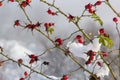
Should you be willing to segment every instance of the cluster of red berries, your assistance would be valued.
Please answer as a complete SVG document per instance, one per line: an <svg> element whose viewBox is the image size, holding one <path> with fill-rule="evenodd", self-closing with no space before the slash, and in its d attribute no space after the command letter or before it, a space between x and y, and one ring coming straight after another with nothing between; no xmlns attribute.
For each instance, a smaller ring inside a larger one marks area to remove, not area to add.
<svg viewBox="0 0 120 80"><path fill-rule="evenodd" d="M31 0L25 0L21 2L20 6L25 8L28 4L29 6L31 2ZM3 4L3 1L0 1L0 6L4 5ZM15 0L9 0L7 1L13 2L17 1Z"/></svg>
<svg viewBox="0 0 120 80"><path fill-rule="evenodd" d="M28 24L24 26L24 28L32 29L30 30L32 31L36 28L40 26L40 23L38 22L35 24ZM14 26L22 26L23 27L22 25L21 25L19 20L17 20L14 22Z"/></svg>
<svg viewBox="0 0 120 80"><path fill-rule="evenodd" d="M22 6L20 7L24 7L24 8L29 5L30 5L31 1L32 0L25 0L27 1L22 1L20 5Z"/></svg>
<svg viewBox="0 0 120 80"><path fill-rule="evenodd" d="M63 40L61 38L57 38L55 41L57 46L61 46L63 44Z"/></svg>
<svg viewBox="0 0 120 80"><path fill-rule="evenodd" d="M0 2L0 6L4 5L3 4L3 1L5 0L1 1ZM15 2L15 0L7 0L11 2Z"/></svg>
<svg viewBox="0 0 120 80"><path fill-rule="evenodd" d="M89 3L90 4L85 5L85 9L88 10L89 13L95 13L95 10L93 10L93 5Z"/></svg>
<svg viewBox="0 0 120 80"><path fill-rule="evenodd" d="M92 8L94 7L92 6L98 6L102 4L102 1L98 0L94 5L90 3L86 5L85 4L85 9L88 10L89 13L95 13L96 10Z"/></svg>
<svg viewBox="0 0 120 80"><path fill-rule="evenodd" d="M30 59L30 60L29 64L33 64L36 60L36 62L40 59L37 57L40 57L34 54L30 54L32 55L28 55Z"/></svg>
<svg viewBox="0 0 120 80"><path fill-rule="evenodd" d="M64 76L60 79L63 80L69 80L69 76L67 75L62 75Z"/></svg>
<svg viewBox="0 0 120 80"><path fill-rule="evenodd" d="M24 74L25 78L20 78L19 80L25 80L26 77L30 76L29 75L27 71L25 71Z"/></svg>
<svg viewBox="0 0 120 80"><path fill-rule="evenodd" d="M48 14L53 16L57 15L57 13L52 11L53 10L49 9L47 11Z"/></svg>
<svg viewBox="0 0 120 80"><path fill-rule="evenodd" d="M85 54L88 54L86 55L90 57L89 58L86 62L86 65L91 64L91 63L95 58L96 52L95 52L91 50L90 50Z"/></svg>
<svg viewBox="0 0 120 80"><path fill-rule="evenodd" d="M30 29L32 30L30 31L32 31L41 25L40 24L38 21L36 24L28 24L24 27Z"/></svg>
<svg viewBox="0 0 120 80"><path fill-rule="evenodd" d="M84 40L83 40L81 35L77 35L76 38L77 41L82 44L84 43Z"/></svg>
<svg viewBox="0 0 120 80"><path fill-rule="evenodd" d="M49 28L55 25L53 24L55 23L50 22L52 23L44 23L45 30L48 31Z"/></svg>

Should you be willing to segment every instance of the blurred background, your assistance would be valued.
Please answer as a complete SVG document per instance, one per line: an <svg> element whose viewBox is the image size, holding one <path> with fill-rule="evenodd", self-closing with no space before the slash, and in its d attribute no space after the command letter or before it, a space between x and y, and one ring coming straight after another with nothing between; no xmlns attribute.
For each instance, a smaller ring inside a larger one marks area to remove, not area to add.
<svg viewBox="0 0 120 80"><path fill-rule="evenodd" d="M28 22L23 12L19 7L17 3L13 3L6 1L4 1L2 7L0 7L0 44L4 49L5 53L14 58L17 59L20 57L26 57L24 56L25 52L29 52L33 53L40 54L46 50L47 49L53 47L53 45L47 39L37 32L33 30L33 33L29 30L18 27L14 28L13 26L15 20L19 20L21 21ZM55 31L52 36L53 40L59 37L64 38L68 37L68 35L78 29L71 23L69 23L65 17L61 15L56 16L52 17L53 16L48 15L46 11L48 10L49 6L46 5L42 3L38 0L33 0L30 6L26 7L26 11L33 22L34 23L38 22L38 21L42 23L47 22L54 22L55 26L54 27ZM116 16L113 12L107 5L103 4L97 8L97 13L101 18L103 20L104 24L105 25L101 26L96 22L92 21L94 20L90 18L83 18L80 23L80 26L88 33L92 32L95 36L97 36L98 30L101 28L105 28L106 32L110 33L110 37L114 40L114 45L112 49L118 49L118 41L119 43L118 35L116 31L115 24L112 20ZM41 59L46 60L50 62L50 66L46 67L45 66L44 73L45 73L49 75L53 75L59 77L65 74L74 69L79 68L70 59L65 57L59 50L56 50L48 52L49 54L44 55ZM74 0L56 0L55 5L56 5L63 11L67 14L71 14L75 16L77 16L81 15L85 5L89 3L94 3L98 0ZM16 64L9 62L0 67L0 80L19 80L23 72ZM72 74L72 78L75 80L85 80L85 76L81 73L81 70L78 71ZM119 12L120 12L120 4L119 0L110 0L110 2L115 9ZM34 75L33 76L34 80L44 80L42 76ZM116 53L109 54L114 58L119 54ZM115 65L113 67L117 74L118 74L118 69ZM105 80L109 78L109 80L113 80L109 75ZM0 60L4 59L3 58L0 54ZM48 0L48 2L52 2L52 0ZM78 58L82 63L82 59ZM20 46L18 47L16 49L16 46ZM50 8L53 9L54 11L54 8Z"/></svg>

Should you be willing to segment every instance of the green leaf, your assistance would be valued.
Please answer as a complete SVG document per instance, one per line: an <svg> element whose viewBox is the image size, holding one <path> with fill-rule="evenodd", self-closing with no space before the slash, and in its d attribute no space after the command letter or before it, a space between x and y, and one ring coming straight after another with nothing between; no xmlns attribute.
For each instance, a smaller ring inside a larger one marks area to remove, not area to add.
<svg viewBox="0 0 120 80"><path fill-rule="evenodd" d="M112 48L113 44L113 42L111 38L103 36L104 35L99 35L99 39L100 37L99 42L100 43L102 43L102 45L108 47L108 48Z"/></svg>
<svg viewBox="0 0 120 80"><path fill-rule="evenodd" d="M98 21L98 22L102 27L103 23L103 22L100 18L95 12L94 15L93 13L91 18L95 19L94 20L94 21Z"/></svg>
<svg viewBox="0 0 120 80"><path fill-rule="evenodd" d="M53 34L54 30L53 28L49 27L48 30L49 33L52 34Z"/></svg>
<svg viewBox="0 0 120 80"><path fill-rule="evenodd" d="M15 1L21 3L23 0L17 0Z"/></svg>

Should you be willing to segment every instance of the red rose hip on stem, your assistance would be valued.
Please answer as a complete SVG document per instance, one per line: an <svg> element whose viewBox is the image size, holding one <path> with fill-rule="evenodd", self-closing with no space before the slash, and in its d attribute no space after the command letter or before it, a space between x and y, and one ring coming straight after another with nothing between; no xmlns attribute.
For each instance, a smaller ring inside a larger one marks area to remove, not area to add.
<svg viewBox="0 0 120 80"><path fill-rule="evenodd" d="M3 4L1 0L0 2L0 6L4 5Z"/></svg>
<svg viewBox="0 0 120 80"><path fill-rule="evenodd" d="M23 7L25 7L29 4L25 1L22 1L21 6Z"/></svg>
<svg viewBox="0 0 120 80"><path fill-rule="evenodd" d="M108 53L106 52L104 52L102 53L103 57L107 57L108 55Z"/></svg>
<svg viewBox="0 0 120 80"><path fill-rule="evenodd" d="M81 35L77 35L76 38L77 40L81 39Z"/></svg>
<svg viewBox="0 0 120 80"><path fill-rule="evenodd" d="M28 72L25 71L24 74L25 77L28 77L29 76Z"/></svg>
<svg viewBox="0 0 120 80"><path fill-rule="evenodd" d="M20 25L19 20L16 20L14 24L14 26L19 26Z"/></svg>
<svg viewBox="0 0 120 80"><path fill-rule="evenodd" d="M92 9L92 4L88 3L90 4L85 5L85 9Z"/></svg>
<svg viewBox="0 0 120 80"><path fill-rule="evenodd" d="M91 64L91 60L87 60L89 61L86 61L85 65L86 63L86 65Z"/></svg>
<svg viewBox="0 0 120 80"><path fill-rule="evenodd" d="M19 80L26 80L24 78L20 78Z"/></svg>
<svg viewBox="0 0 120 80"><path fill-rule="evenodd" d="M100 34L104 34L105 32L104 28L101 28L99 31Z"/></svg>
<svg viewBox="0 0 120 80"><path fill-rule="evenodd" d="M48 14L52 14L52 12L49 8L47 11Z"/></svg>
<svg viewBox="0 0 120 80"><path fill-rule="evenodd" d="M116 24L118 22L118 18L116 17L114 17L113 20Z"/></svg>
<svg viewBox="0 0 120 80"><path fill-rule="evenodd" d="M63 40L61 38L57 38L55 41L57 44L59 46L63 44Z"/></svg>
<svg viewBox="0 0 120 80"><path fill-rule="evenodd" d="M102 4L102 0L101 2L100 0L96 2L95 5L95 6L100 5Z"/></svg>
<svg viewBox="0 0 120 80"><path fill-rule="evenodd" d="M90 56L89 58L91 61L94 60L95 56Z"/></svg>
<svg viewBox="0 0 120 80"><path fill-rule="evenodd" d="M29 4L31 1L32 0L27 0L25 1Z"/></svg>
<svg viewBox="0 0 120 80"><path fill-rule="evenodd" d="M102 63L98 61L97 64L98 66L102 67Z"/></svg>
<svg viewBox="0 0 120 80"><path fill-rule="evenodd" d="M14 2L16 0L9 0L10 2Z"/></svg>
<svg viewBox="0 0 120 80"><path fill-rule="evenodd" d="M69 78L69 76L67 75L63 75L62 79L60 80L68 80Z"/></svg>

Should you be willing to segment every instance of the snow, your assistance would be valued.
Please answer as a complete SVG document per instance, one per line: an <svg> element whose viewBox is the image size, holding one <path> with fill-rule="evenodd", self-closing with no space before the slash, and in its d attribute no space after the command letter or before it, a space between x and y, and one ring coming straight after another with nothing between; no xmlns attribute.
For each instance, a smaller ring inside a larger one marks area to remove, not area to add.
<svg viewBox="0 0 120 80"><path fill-rule="evenodd" d="M92 43L87 44L89 45L85 45L75 42L68 42L67 47L68 47L70 52L72 52L72 54L78 57L80 57L86 60L87 60L87 55L84 53L90 50L97 52L101 49L100 48L101 44L99 44L99 38L96 38L92 40Z"/></svg>
<svg viewBox="0 0 120 80"><path fill-rule="evenodd" d="M85 45L75 42L68 42L67 46L69 49L69 50L74 56L82 58L86 61L88 60L88 56L84 53L90 50L97 52L100 51L101 44L99 42L99 38L96 38L92 40L92 43L87 44L89 45ZM84 67L98 76L102 77L110 75L109 74L109 70L106 64L104 63L103 63L103 61L98 54L95 56L97 58L93 61L94 63L87 65L84 64ZM95 63L99 62L98 61L102 62L103 64L102 63L102 67L101 67ZM89 77L90 75L86 72L85 71L85 75Z"/></svg>

